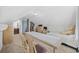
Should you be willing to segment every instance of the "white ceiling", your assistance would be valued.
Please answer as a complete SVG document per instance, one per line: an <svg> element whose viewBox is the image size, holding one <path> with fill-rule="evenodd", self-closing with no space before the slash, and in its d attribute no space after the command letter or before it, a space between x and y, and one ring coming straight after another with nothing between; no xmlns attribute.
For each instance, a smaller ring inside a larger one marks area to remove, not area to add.
<svg viewBox="0 0 79 59"><path fill-rule="evenodd" d="M30 17L28 18L36 24L43 24L43 25L48 27L50 31L58 32L56 31L60 32L65 31L68 27L70 25L74 25L76 22L76 7L72 6L63 6L59 7L55 6L52 6L48 7L50 6L47 7L43 6L45 7L38 6L40 7L36 6L34 7L30 6L32 7L27 6L29 7L25 6L20 6L22 7L18 6L20 7L13 6L15 7L12 6L8 6L10 7L0 7L0 23L10 23L19 19L20 18L25 17L23 16L28 17ZM36 14L37 12L37 16Z"/></svg>
<svg viewBox="0 0 79 59"><path fill-rule="evenodd" d="M28 7L24 6L26 7L22 6L14 7L16 6L8 6L10 7L3 6L5 7L0 7L0 23L4 23L11 22L17 20L22 17L26 15L31 12L38 11L39 11L42 16L43 14L43 19L46 19L46 17L49 17L47 19L51 20L49 19L55 19L53 20L58 19L62 19L67 18L65 19L70 19L70 16L69 15L73 16L71 15L74 11L74 8L76 7L63 7L65 6L61 7ZM67 16L67 13L71 13L69 14ZM55 16L52 16L53 15ZM62 17L63 18L61 18L61 17Z"/></svg>

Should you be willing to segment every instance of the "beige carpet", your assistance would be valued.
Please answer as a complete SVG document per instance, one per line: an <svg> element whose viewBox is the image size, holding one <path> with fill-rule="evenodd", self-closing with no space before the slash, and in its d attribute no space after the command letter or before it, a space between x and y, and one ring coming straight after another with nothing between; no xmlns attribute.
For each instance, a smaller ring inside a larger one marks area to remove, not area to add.
<svg viewBox="0 0 79 59"><path fill-rule="evenodd" d="M10 44L4 45L3 50L2 48L1 53L26 53L27 51L23 48L22 43L19 36L17 35L16 35ZM68 47L62 45L54 52L59 53L76 53L76 51Z"/></svg>
<svg viewBox="0 0 79 59"><path fill-rule="evenodd" d="M13 38L12 42L10 44L4 45L1 52L4 53L23 53L27 52L22 43L22 41L20 37L18 36L20 35L15 35Z"/></svg>

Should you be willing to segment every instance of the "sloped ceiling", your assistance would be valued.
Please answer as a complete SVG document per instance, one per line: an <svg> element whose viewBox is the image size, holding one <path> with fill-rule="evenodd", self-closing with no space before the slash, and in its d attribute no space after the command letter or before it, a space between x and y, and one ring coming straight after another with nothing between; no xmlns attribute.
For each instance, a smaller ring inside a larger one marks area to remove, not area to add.
<svg viewBox="0 0 79 59"><path fill-rule="evenodd" d="M28 9L30 8L26 7L28 8L24 7L1 7L0 10L0 23L4 23L16 20L17 19L23 15L23 13L27 13L29 10Z"/></svg>
<svg viewBox="0 0 79 59"><path fill-rule="evenodd" d="M0 7L0 23L4 23L11 22L17 20L22 17L24 16L28 17L26 15L30 12L39 11L41 15L44 15L41 17L40 18L48 20L48 19L51 20L51 19L54 20L55 23L56 21L62 19L62 21L72 19L76 18L75 17L73 14L75 13L75 7L63 7L65 6L61 7L53 7L55 6L51 7L53 6L49 7L39 7L41 6L37 7L39 6L34 7L30 6L32 7L27 6L29 7L24 6L26 7L22 6L16 6L18 7L12 6L8 6L10 7L4 6L5 7ZM42 19L42 21L43 21L43 20Z"/></svg>
<svg viewBox="0 0 79 59"><path fill-rule="evenodd" d="M31 6L30 7L28 6L29 7L25 6L16 6L18 7L14 6L7 6L9 7L5 6L6 7L0 7L0 23L10 23L19 19L20 18L25 17L23 16L28 17L28 14L30 19L30 20L34 22L36 24L42 24L48 27L49 27L50 31L55 31L55 32L59 31L59 32L64 31L64 28L65 30L68 26L73 24L73 26L76 22L76 7L72 6L47 6L49 7L45 6L41 7L42 6L37 7L39 6L33 6L35 7ZM39 17L33 16L32 13L37 13Z"/></svg>

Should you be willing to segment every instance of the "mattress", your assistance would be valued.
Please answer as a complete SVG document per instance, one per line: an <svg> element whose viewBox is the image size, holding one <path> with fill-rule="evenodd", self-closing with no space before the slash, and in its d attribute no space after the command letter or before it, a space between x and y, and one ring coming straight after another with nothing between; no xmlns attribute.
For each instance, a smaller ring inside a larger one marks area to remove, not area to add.
<svg viewBox="0 0 79 59"><path fill-rule="evenodd" d="M59 47L62 41L61 40L59 37L52 36L40 33L36 32L26 32L26 33L31 35L42 41L47 42L47 43L52 45L56 47Z"/></svg>
<svg viewBox="0 0 79 59"><path fill-rule="evenodd" d="M60 37L62 40L61 39L62 43L65 43L71 46L76 47L78 46L78 40L76 38L75 34L73 35L66 35L55 33L48 33L47 35Z"/></svg>
<svg viewBox="0 0 79 59"><path fill-rule="evenodd" d="M58 47L62 44L60 43L65 43L73 47L77 47L78 45L78 40L75 39L75 35L65 35L57 33L51 33L45 34L34 32L26 32L29 34L39 39L40 40L44 41L57 47Z"/></svg>
<svg viewBox="0 0 79 59"><path fill-rule="evenodd" d="M71 46L76 48L78 45L78 40L75 39L75 35L71 35L69 36L64 36L63 39L63 43L65 43Z"/></svg>

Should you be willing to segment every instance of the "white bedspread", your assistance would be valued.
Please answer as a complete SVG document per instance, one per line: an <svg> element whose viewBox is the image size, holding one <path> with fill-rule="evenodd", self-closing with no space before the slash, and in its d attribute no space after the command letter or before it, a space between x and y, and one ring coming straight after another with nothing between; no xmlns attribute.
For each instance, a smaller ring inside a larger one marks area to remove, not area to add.
<svg viewBox="0 0 79 59"><path fill-rule="evenodd" d="M55 33L48 33L47 35L59 37L62 39L62 42L74 47L77 47L78 45L78 40L76 38L75 34L73 35L66 35Z"/></svg>
<svg viewBox="0 0 79 59"><path fill-rule="evenodd" d="M42 41L44 41L56 47L59 47L61 43L61 39L58 37L48 35L40 33L34 32L25 32L37 38Z"/></svg>
<svg viewBox="0 0 79 59"><path fill-rule="evenodd" d="M53 45L57 47L59 47L62 42L72 46L75 47L79 46L78 45L78 40L75 39L75 35L64 35L56 33L48 33L47 35L45 34L34 32L25 32L41 40Z"/></svg>

